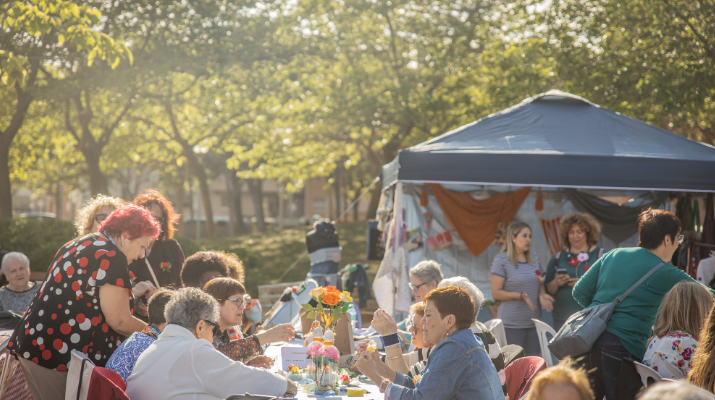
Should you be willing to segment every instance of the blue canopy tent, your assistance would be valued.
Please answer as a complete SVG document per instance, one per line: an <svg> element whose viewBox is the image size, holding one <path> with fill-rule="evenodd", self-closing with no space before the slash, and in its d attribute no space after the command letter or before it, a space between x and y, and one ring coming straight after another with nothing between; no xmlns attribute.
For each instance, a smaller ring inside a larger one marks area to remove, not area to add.
<svg viewBox="0 0 715 400"><path fill-rule="evenodd" d="M553 253L542 233L543 221L555 221L573 211L584 211L594 214L604 227L600 245L607 249L622 246L634 246L637 242L636 217L642 205L669 207L668 192L715 192L715 148L643 122L600 107L579 96L554 90L524 100L517 105L446 133L433 139L401 151L391 163L384 165L382 173L383 191L396 186L395 192L386 192L384 207L401 204L408 232L419 228L425 238L445 230L451 232L452 244L442 250L425 245L408 252L405 263L410 267L425 258L440 262L445 276L463 275L469 278L490 298L489 268L501 246L495 242L479 255L472 255L445 217L436 200L427 190L429 206L421 206L420 197L426 195L421 186L427 183L440 183L448 190L469 192L474 198L484 198L499 192L512 191L525 186L534 187L514 218L528 223L534 231L532 246L544 267ZM635 200L621 206L602 200L610 197L627 197ZM543 211L537 208L537 187L543 188Z"/></svg>
<svg viewBox="0 0 715 400"><path fill-rule="evenodd" d="M395 160L383 167L383 189L398 181L408 183L442 183L488 185L523 185L549 187L707 192L715 190L715 148L643 122L600 107L580 97L560 91L553 90L525 100L517 105L446 133L434 139L400 151Z"/></svg>

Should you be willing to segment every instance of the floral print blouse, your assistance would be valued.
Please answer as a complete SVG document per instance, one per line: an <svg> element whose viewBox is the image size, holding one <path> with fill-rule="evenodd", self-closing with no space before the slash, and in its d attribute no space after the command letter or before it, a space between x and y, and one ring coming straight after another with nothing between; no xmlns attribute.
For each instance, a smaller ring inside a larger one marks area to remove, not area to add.
<svg viewBox="0 0 715 400"><path fill-rule="evenodd" d="M675 331L667 334L663 337L653 337L646 351L644 358L643 363L657 371L659 375L664 378L676 380L686 378L692 367L692 359L698 344L696 340L686 332L682 331Z"/></svg>

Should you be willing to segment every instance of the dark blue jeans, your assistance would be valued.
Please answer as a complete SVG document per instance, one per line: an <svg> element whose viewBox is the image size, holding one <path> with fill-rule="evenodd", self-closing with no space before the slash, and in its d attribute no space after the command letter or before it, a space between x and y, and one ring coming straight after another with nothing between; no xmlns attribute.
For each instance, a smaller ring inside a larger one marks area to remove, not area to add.
<svg viewBox="0 0 715 400"><path fill-rule="evenodd" d="M605 396L607 400L616 400L616 383L618 375L620 371L621 361L624 358L630 358L636 361L640 362L642 357L631 354L622 344L620 339L616 336L612 334L604 332L597 340L594 344L590 352L586 353L582 362L589 374L589 378L595 399L601 399Z"/></svg>
<svg viewBox="0 0 715 400"><path fill-rule="evenodd" d="M505 328L506 343L521 346L524 350L526 356L541 356L541 350L537 332L535 327L531 328L522 329L510 328Z"/></svg>

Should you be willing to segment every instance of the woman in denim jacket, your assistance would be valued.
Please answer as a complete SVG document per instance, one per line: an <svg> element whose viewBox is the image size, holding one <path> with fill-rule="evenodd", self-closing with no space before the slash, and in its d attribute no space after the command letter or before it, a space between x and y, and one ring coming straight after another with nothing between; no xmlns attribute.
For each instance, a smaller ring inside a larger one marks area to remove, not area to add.
<svg viewBox="0 0 715 400"><path fill-rule="evenodd" d="M423 323L425 340L435 344L423 373L412 380L403 375L388 368L379 358L379 353L364 352L358 355L357 368L381 388L381 392L385 393L385 400L409 400L428 399L433 400L464 399L495 400L504 398L499 378L496 370L481 342L469 328L474 320L474 306L468 293L462 289L453 287L443 287L431 291L424 299L426 305Z"/></svg>

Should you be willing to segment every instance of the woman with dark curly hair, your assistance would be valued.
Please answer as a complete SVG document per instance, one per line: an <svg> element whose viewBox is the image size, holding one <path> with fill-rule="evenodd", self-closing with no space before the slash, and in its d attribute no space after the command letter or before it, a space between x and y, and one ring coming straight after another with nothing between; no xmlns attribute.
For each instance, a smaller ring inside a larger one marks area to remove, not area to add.
<svg viewBox="0 0 715 400"><path fill-rule="evenodd" d="M153 217L161 226L161 232L159 237L147 251L147 257L143 259L138 259L130 265L130 272L134 274L134 278L137 282L149 281L160 287L174 286L178 288L181 284L181 269L185 259L184 252L179 244L173 237L175 229L174 224L178 216L174 212L172 204L156 190L149 189L144 194L140 194L134 199L133 203L148 209L152 213Z"/></svg>
<svg viewBox="0 0 715 400"><path fill-rule="evenodd" d="M563 249L552 257L547 266L544 283L549 294L553 295L555 300L553 308L554 329L558 331L571 315L583 309L573 298L572 291L575 284L603 254L603 249L596 245L600 237L601 229L600 225L591 215L584 213L570 213L560 222L560 233Z"/></svg>
<svg viewBox="0 0 715 400"><path fill-rule="evenodd" d="M181 279L184 287L195 287L201 289L205 286L208 281L218 277L228 277L229 273L229 262L225 256L217 252L209 251L200 251L187 258L181 272Z"/></svg>

